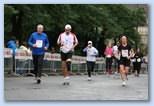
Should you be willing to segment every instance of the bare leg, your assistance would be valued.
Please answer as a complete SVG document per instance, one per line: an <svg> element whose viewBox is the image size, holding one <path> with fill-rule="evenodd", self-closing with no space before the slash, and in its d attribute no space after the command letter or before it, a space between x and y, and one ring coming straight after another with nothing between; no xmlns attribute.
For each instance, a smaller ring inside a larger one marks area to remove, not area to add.
<svg viewBox="0 0 154 106"><path fill-rule="evenodd" d="M66 62L64 61L62 61L62 71L65 78L67 75L67 71Z"/></svg>
<svg viewBox="0 0 154 106"><path fill-rule="evenodd" d="M124 65L120 65L120 72L121 78L124 82L125 78L125 72Z"/></svg>
<svg viewBox="0 0 154 106"><path fill-rule="evenodd" d="M128 80L127 76L129 71L129 67L125 67L125 75L127 80Z"/></svg>

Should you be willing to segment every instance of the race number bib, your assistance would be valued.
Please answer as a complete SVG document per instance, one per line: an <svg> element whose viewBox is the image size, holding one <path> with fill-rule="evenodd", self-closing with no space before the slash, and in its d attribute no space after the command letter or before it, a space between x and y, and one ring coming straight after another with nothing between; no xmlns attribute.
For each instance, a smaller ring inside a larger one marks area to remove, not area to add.
<svg viewBox="0 0 154 106"><path fill-rule="evenodd" d="M128 50L122 50L122 57L128 57Z"/></svg>
<svg viewBox="0 0 154 106"><path fill-rule="evenodd" d="M36 40L36 45L38 48L42 48L43 44L43 41L41 40Z"/></svg>

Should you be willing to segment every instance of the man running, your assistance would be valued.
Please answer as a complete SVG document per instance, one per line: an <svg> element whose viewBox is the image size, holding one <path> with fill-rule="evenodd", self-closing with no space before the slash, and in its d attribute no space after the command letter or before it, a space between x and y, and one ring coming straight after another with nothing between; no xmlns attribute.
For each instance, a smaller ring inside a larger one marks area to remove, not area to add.
<svg viewBox="0 0 154 106"><path fill-rule="evenodd" d="M69 73L71 69L71 61L72 55L74 51L74 48L78 45L78 41L75 34L71 32L71 28L72 29L71 25L67 24L66 26L65 24L65 32L61 33L58 38L57 43L60 47L61 57L62 65L62 69L64 77L64 83L62 84L67 85L69 85L69 81L70 77L69 78Z"/></svg>
<svg viewBox="0 0 154 106"><path fill-rule="evenodd" d="M49 45L49 43L47 35L43 32L44 28L43 25L39 24L38 26L37 24L37 32L32 33L28 41L28 43L30 46L32 50L32 54L34 67L35 79L37 80L37 84L40 84L41 82L41 78L43 63L44 54L47 49L48 49Z"/></svg>
<svg viewBox="0 0 154 106"><path fill-rule="evenodd" d="M132 46L128 45L128 39L125 35L121 35L123 36L120 38L120 46L118 47L120 58L119 62L120 68L120 70L121 78L123 82L122 81L122 86L126 86L126 81L127 79L128 81L127 76L129 69L130 65L131 51L131 47Z"/></svg>
<svg viewBox="0 0 154 106"><path fill-rule="evenodd" d="M88 81L89 81L93 80L91 78L91 72L93 72L96 60L96 56L98 55L98 51L94 46L93 48L92 41L88 41L88 46L82 50L84 51L82 52L86 52L87 54L87 67L88 77Z"/></svg>

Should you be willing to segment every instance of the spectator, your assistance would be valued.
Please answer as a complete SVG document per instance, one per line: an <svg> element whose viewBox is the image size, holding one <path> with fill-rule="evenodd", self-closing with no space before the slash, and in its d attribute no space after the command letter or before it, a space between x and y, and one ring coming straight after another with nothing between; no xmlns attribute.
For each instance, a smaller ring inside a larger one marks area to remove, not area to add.
<svg viewBox="0 0 154 106"><path fill-rule="evenodd" d="M134 56L134 60L135 60L133 63L133 69L135 73L135 76L139 77L140 72L141 68L141 64L143 59L141 58L143 58L143 54L141 53L139 48L138 48ZM136 72L137 70L137 74Z"/></svg>
<svg viewBox="0 0 154 106"><path fill-rule="evenodd" d="M12 54L13 64L13 68L12 66L14 75L15 73L15 53L17 48L16 43L16 38L13 36L7 43L7 47L11 49L12 49L13 53ZM12 74L12 72L9 72L9 74Z"/></svg>
<svg viewBox="0 0 154 106"><path fill-rule="evenodd" d="M22 75L26 73L27 69L26 64L27 66L28 62L27 58L23 58L25 59L21 59L17 61L17 64L16 73ZM26 57L30 52L31 52L29 48L27 48L27 46L26 42L23 42L21 46L19 46L19 50L23 50L21 51L25 52Z"/></svg>
<svg viewBox="0 0 154 106"><path fill-rule="evenodd" d="M112 75L112 70L111 69L112 65L112 61L113 51L112 44L110 43L109 42L106 48L104 53L106 57L106 73L110 75L111 73Z"/></svg>

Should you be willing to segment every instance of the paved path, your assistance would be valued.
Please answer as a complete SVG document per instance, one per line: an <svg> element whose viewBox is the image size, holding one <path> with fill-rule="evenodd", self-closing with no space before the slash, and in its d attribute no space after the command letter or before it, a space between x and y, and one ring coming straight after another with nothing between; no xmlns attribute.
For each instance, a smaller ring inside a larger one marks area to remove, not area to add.
<svg viewBox="0 0 154 106"><path fill-rule="evenodd" d="M87 81L87 76L84 75L80 76L72 76L71 79L71 85L67 86L62 85L63 77L61 76L55 76L43 77L42 80L43 80L41 84L39 85L33 82L35 82L35 81L33 77L15 77L5 78L4 90L5 99L8 100L148 100L148 76L147 74L143 74L139 77L134 77L133 75L129 75L128 77L129 79L127 83L128 85L125 87L120 86L122 82L117 75L115 79L114 76L99 75L93 76L93 81Z"/></svg>

